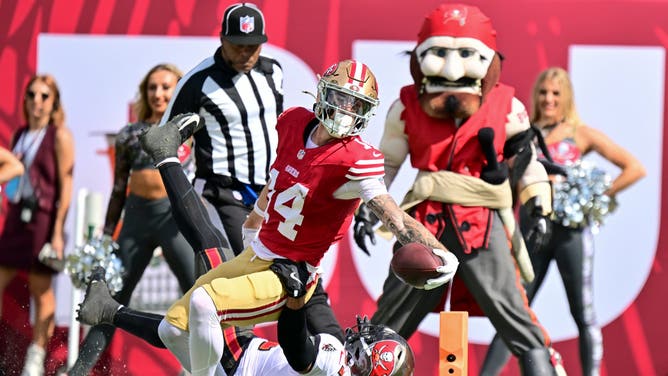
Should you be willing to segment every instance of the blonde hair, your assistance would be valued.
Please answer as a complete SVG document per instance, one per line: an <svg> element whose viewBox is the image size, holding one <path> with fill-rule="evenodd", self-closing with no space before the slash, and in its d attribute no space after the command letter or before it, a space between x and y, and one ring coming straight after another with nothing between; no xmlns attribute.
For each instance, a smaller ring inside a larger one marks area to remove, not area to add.
<svg viewBox="0 0 668 376"><path fill-rule="evenodd" d="M134 103L133 108L138 120L144 121L150 118L153 114L148 101L147 89L150 76L157 71L168 71L176 75L177 81L180 80L183 74L179 68L172 64L167 63L163 63L155 66L149 70L140 83L138 89L138 97Z"/></svg>
<svg viewBox="0 0 668 376"><path fill-rule="evenodd" d="M541 86L545 81L552 80L558 83L560 95L559 95L563 121L575 125L581 125L583 124L577 112L574 97L573 87L567 71L559 67L550 67L539 74L534 84L532 92L532 108L530 121L535 124L540 118L540 111L538 98L540 94Z"/></svg>
<svg viewBox="0 0 668 376"><path fill-rule="evenodd" d="M33 83L39 81L48 86L50 91L54 98L52 111L49 117L49 123L57 127L64 125L65 115L61 100L59 88L53 76L48 74L39 74L32 77L28 82L25 88L23 98L23 114L25 121L28 121L29 117L27 108L28 92Z"/></svg>

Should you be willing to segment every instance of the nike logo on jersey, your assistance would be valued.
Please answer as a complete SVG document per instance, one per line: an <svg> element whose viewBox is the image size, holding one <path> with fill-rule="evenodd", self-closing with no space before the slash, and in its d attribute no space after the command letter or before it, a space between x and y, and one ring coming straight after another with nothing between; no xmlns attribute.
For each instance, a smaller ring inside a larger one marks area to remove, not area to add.
<svg viewBox="0 0 668 376"><path fill-rule="evenodd" d="M375 152L372 153L373 157L377 157L381 156L381 153Z"/></svg>

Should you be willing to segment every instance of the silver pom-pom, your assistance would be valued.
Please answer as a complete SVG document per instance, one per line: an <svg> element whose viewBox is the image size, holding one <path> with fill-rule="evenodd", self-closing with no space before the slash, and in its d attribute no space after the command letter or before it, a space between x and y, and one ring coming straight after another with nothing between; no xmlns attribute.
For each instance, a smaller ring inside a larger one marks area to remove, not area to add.
<svg viewBox="0 0 668 376"><path fill-rule="evenodd" d="M567 173L566 177L554 183L554 196L553 201L554 219L563 226L575 228L590 226L595 234L606 218L616 207L616 201L603 193L611 186L612 180L609 174L586 161L578 161L570 165L565 166Z"/></svg>
<svg viewBox="0 0 668 376"><path fill-rule="evenodd" d="M73 285L80 289L85 288L88 284L91 272L94 268L99 266L105 269L105 279L112 295L114 295L123 288L123 281L122 276L125 271L121 261L114 252L117 246L112 240L105 237L92 239L83 245L76 248L74 252L68 255L66 259L65 271L70 277Z"/></svg>

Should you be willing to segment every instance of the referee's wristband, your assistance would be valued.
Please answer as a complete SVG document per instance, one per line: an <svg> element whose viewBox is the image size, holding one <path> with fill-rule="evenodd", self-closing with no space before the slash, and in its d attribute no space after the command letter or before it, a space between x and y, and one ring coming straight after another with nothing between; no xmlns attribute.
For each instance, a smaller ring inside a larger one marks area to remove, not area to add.
<svg viewBox="0 0 668 376"><path fill-rule="evenodd" d="M258 207L257 202L253 207L253 212L254 212L260 216L260 217L264 217L265 215L265 211L264 211Z"/></svg>

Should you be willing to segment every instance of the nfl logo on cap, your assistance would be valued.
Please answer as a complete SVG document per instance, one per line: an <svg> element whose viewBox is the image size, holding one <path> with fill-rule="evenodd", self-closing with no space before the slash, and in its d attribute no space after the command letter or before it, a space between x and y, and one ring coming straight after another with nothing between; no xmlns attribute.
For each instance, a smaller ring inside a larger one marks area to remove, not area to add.
<svg viewBox="0 0 668 376"><path fill-rule="evenodd" d="M240 18L240 30L245 33L250 33L255 30L254 29L254 18L250 16L244 16Z"/></svg>
<svg viewBox="0 0 668 376"><path fill-rule="evenodd" d="M242 45L258 45L266 42L267 38L265 31L264 16L258 7L251 3L238 3L229 6L225 11L222 23L221 37L233 44Z"/></svg>

